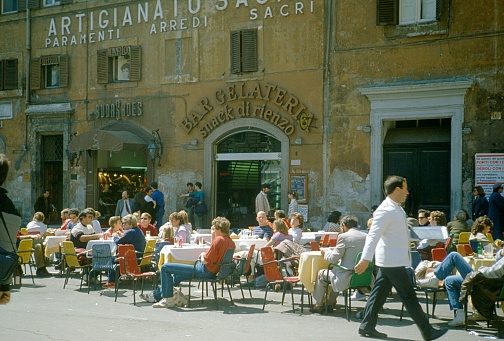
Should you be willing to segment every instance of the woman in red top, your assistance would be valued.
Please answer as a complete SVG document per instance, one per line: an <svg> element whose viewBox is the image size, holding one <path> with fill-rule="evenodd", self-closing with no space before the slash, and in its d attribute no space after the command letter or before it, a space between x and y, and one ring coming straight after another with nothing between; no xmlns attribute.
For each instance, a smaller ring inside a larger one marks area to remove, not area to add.
<svg viewBox="0 0 504 341"><path fill-rule="evenodd" d="M151 216L148 212L143 212L141 215L140 219L140 223L138 223L138 227L141 229L145 236L147 231L150 231L150 236L158 236L158 232L155 226L150 223L151 221Z"/></svg>
<svg viewBox="0 0 504 341"><path fill-rule="evenodd" d="M212 221L212 243L208 251L200 254L199 261L195 266L191 265L174 263L166 263L161 266L161 288L148 295L142 297L149 302L153 299L160 302L154 304L153 307L160 308L169 308L176 306L176 301L173 296L173 287L178 285L182 281L192 278L194 268L194 277L199 278L214 278L219 270L219 266L215 264L221 263L226 251L230 249L235 249L235 244L229 236L230 232L230 223L226 218L218 217Z"/></svg>

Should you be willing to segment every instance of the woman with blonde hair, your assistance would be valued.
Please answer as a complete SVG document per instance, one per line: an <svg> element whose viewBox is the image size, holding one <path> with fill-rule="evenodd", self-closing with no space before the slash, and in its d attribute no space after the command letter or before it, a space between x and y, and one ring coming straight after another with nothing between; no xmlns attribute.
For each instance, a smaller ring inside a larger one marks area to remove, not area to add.
<svg viewBox="0 0 504 341"><path fill-rule="evenodd" d="M293 240L293 236L289 234L289 230L288 230L287 226L283 220L275 220L273 224L274 226L273 225L274 234L265 246L265 247L270 246L276 246L282 242L283 240L287 239L292 241Z"/></svg>

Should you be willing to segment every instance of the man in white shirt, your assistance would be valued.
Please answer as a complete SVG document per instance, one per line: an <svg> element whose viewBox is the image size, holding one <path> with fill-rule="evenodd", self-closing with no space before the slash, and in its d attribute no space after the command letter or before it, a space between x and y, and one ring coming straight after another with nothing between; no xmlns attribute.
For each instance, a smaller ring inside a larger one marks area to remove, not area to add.
<svg viewBox="0 0 504 341"><path fill-rule="evenodd" d="M257 196L255 202L255 212L257 213L262 211L266 212L266 215L268 215L270 210L270 205L267 197L267 193L268 193L270 189L270 185L266 183L265 183L261 185L261 190Z"/></svg>
<svg viewBox="0 0 504 341"><path fill-rule="evenodd" d="M389 176L385 182L384 187L387 197L373 214L373 222L367 236L361 259L354 269L357 274L363 273L367 268L371 260L375 257L375 264L379 267L375 282L364 311L364 317L358 331L361 336L375 338L387 338L386 334L378 332L375 328L377 323L378 313L382 308L393 286L410 315L420 330L424 340L435 340L446 333L447 329L436 329L431 326L419 303L406 268L410 266L409 233L406 214L401 206L405 201L408 195L407 182L405 178L398 176Z"/></svg>

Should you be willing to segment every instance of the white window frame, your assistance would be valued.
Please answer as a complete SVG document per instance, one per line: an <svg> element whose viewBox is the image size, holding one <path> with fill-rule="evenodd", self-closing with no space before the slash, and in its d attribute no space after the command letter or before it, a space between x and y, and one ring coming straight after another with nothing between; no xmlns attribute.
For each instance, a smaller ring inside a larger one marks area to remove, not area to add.
<svg viewBox="0 0 504 341"><path fill-rule="evenodd" d="M61 1L59 0L44 0L44 7L49 7L56 6L61 4Z"/></svg>
<svg viewBox="0 0 504 341"><path fill-rule="evenodd" d="M2 13L0 14L8 14L17 13L18 11L18 2L19 1L15 0L16 5L14 10L10 11L4 11L6 1L7 2L12 2L12 0L2 0L1 9Z"/></svg>
<svg viewBox="0 0 504 341"><path fill-rule="evenodd" d="M436 0L400 0L399 5L399 25L405 25L429 22L436 21Z"/></svg>
<svg viewBox="0 0 504 341"><path fill-rule="evenodd" d="M44 83L44 88L48 89L59 88L61 79L60 78L60 65L59 63L57 64L53 64L43 65ZM52 85L48 84L49 79L49 75L51 80L53 80L53 81ZM56 79L57 77L56 83L54 83L54 79ZM51 72L51 75L48 74Z"/></svg>
<svg viewBox="0 0 504 341"><path fill-rule="evenodd" d="M125 56L121 56L109 57L112 59L113 81L114 82L129 82L130 80L130 69L131 65L130 62L130 56L128 55L123 55ZM127 69L125 66L124 70L122 67L126 65L127 65Z"/></svg>

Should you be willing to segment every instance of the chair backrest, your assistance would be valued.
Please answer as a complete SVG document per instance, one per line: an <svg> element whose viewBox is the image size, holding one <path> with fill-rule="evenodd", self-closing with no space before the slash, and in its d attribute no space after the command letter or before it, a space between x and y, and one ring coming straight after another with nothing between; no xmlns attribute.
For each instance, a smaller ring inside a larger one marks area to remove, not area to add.
<svg viewBox="0 0 504 341"><path fill-rule="evenodd" d="M477 253L478 249L478 244L480 243L476 240L471 240L470 239L469 244L474 253Z"/></svg>
<svg viewBox="0 0 504 341"><path fill-rule="evenodd" d="M417 269L416 268L421 261L422 261L420 253L417 251L410 251L411 259L411 266L413 269Z"/></svg>
<svg viewBox="0 0 504 341"><path fill-rule="evenodd" d="M33 239L22 239L19 244L17 253L22 264L26 264L30 263L30 259L33 251Z"/></svg>
<svg viewBox="0 0 504 341"><path fill-rule="evenodd" d="M155 245L153 259L153 261L157 264L159 260L159 256L161 251L165 245L171 245L171 243L167 241L162 241L164 242L157 242Z"/></svg>
<svg viewBox="0 0 504 341"><path fill-rule="evenodd" d="M137 275L141 273L136 255L136 252L133 245L129 244L124 245L118 245L118 255L117 259L120 265L120 272L121 276L130 275Z"/></svg>
<svg viewBox="0 0 504 341"><path fill-rule="evenodd" d="M333 238L335 239L330 239L329 242L329 247L336 247L337 243L337 238Z"/></svg>
<svg viewBox="0 0 504 341"><path fill-rule="evenodd" d="M260 250L263 263L263 267L265 276L268 282L281 281L283 280L283 278L278 267L278 263L276 262L273 250L271 247L264 247Z"/></svg>
<svg viewBox="0 0 504 341"><path fill-rule="evenodd" d="M469 240L471 232L461 232L459 235L458 245L459 244L469 244Z"/></svg>
<svg viewBox="0 0 504 341"><path fill-rule="evenodd" d="M310 241L310 246L312 251L320 251L320 247L318 242L315 239L314 241Z"/></svg>
<svg viewBox="0 0 504 341"><path fill-rule="evenodd" d="M474 253L470 245L468 244L463 244L463 245L465 252L466 256L468 256L474 254Z"/></svg>
<svg viewBox="0 0 504 341"><path fill-rule="evenodd" d="M320 244L322 237L320 236L316 236L315 239L316 242L320 245Z"/></svg>
<svg viewBox="0 0 504 341"><path fill-rule="evenodd" d="M149 239L146 244L142 258L141 262L140 262L139 266L150 265L153 257L156 243L156 239Z"/></svg>
<svg viewBox="0 0 504 341"><path fill-rule="evenodd" d="M252 244L250 247L247 257L245 265L243 271L243 275L247 274L249 272L252 259L256 244Z"/></svg>
<svg viewBox="0 0 504 341"><path fill-rule="evenodd" d="M28 234L28 231L26 227L22 228L20 230L21 235L25 235Z"/></svg>
<svg viewBox="0 0 504 341"><path fill-rule="evenodd" d="M449 246L450 248L452 238L451 236L447 238L445 243L444 245L444 249L448 251Z"/></svg>
<svg viewBox="0 0 504 341"><path fill-rule="evenodd" d="M72 241L64 241L63 244L63 254L65 258L65 262L67 266L74 267L79 267L80 265L76 254L74 245Z"/></svg>
<svg viewBox="0 0 504 341"><path fill-rule="evenodd" d="M113 259L111 255L111 250L109 244L94 244L92 247L92 255L93 257L92 262L92 266L95 270L99 269L108 268L112 268L114 264L113 263Z"/></svg>
<svg viewBox="0 0 504 341"><path fill-rule="evenodd" d="M463 256L464 257L466 256L465 245L463 244L457 244L456 249L457 247L457 252Z"/></svg>
<svg viewBox="0 0 504 341"><path fill-rule="evenodd" d="M447 251L443 248L433 248L435 249L431 249L431 253L432 261L437 261L442 262L447 256Z"/></svg>
<svg viewBox="0 0 504 341"><path fill-rule="evenodd" d="M218 280L224 279L231 275L236 267L236 263L233 261L233 257L235 250L236 249L232 248L227 250L220 264L219 271L216 278Z"/></svg>
<svg viewBox="0 0 504 341"><path fill-rule="evenodd" d="M353 272L352 275L349 288L358 288L367 287L371 286L373 271L374 264L371 260L368 265L367 269L362 273L360 274L355 273L357 272ZM359 253L356 258L355 264L356 264L360 261L362 253Z"/></svg>
<svg viewBox="0 0 504 341"><path fill-rule="evenodd" d="M329 234L325 234L322 240L321 245L323 247L328 247L329 245L330 236Z"/></svg>

